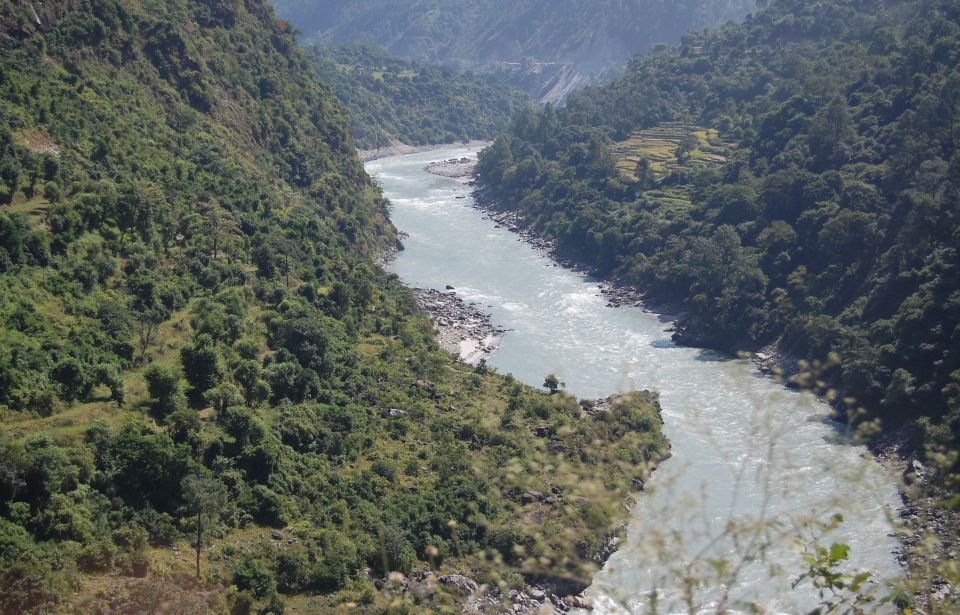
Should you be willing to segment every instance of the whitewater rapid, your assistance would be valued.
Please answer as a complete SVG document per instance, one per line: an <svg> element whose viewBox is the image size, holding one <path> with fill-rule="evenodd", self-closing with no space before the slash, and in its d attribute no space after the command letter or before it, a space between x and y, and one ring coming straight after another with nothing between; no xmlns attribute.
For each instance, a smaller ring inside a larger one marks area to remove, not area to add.
<svg viewBox="0 0 960 615"><path fill-rule="evenodd" d="M709 351L678 346L670 340L668 318L633 308L608 308L596 280L560 267L506 229L498 228L470 205L470 186L423 171L428 162L475 155L469 148L454 148L372 161L366 165L392 203L392 220L407 236L405 248L389 267L409 286L443 289L450 284L464 300L476 302L492 315L494 324L510 330L487 363L537 387L548 373L555 373L571 393L590 400L634 389L648 389L660 392L666 431L674 456L660 466L644 493L639 494L625 538L587 591L598 613L647 613L655 600L661 612L748 610L751 602L767 612L804 613L818 603L817 593L807 581L792 587L802 570L800 550L818 537L825 546L839 542L850 545L849 570L870 570L878 580L899 575L892 524L899 502L895 481L863 447L850 444L842 426L827 421L828 408L809 394L793 391L758 373L749 362ZM827 534L803 526L808 519L828 520L839 513L845 521ZM715 574L707 560L725 559L738 565L736 575ZM689 604L684 597L689 576L702 580ZM741 563L744 552L758 556ZM762 559L754 552L767 543Z"/></svg>

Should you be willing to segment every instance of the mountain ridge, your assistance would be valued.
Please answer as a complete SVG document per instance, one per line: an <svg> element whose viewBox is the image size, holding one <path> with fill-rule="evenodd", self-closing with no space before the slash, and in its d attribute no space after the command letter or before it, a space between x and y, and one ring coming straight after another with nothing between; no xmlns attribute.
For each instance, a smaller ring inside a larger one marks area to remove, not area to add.
<svg viewBox="0 0 960 615"><path fill-rule="evenodd" d="M622 78L574 94L565 108L521 113L510 131L480 155L479 176L488 197L522 214L535 228L602 275L618 275L663 301L679 304L689 316L676 335L680 340L730 351L753 350L778 338L784 352L820 362L815 379L845 412L914 424L913 439L936 450L957 450L960 359L951 341L958 333L955 237L958 151L957 46L960 16L955 3L834 0L813 3L779 0L741 24L721 27L688 38L682 46L635 58Z"/></svg>
<svg viewBox="0 0 960 615"><path fill-rule="evenodd" d="M440 576L468 570L494 587L523 584L522 574L541 573L585 585L610 535L628 514L619 504L668 452L655 393L622 397L610 412L589 416L572 396L539 391L487 369L468 366L439 351L431 321L418 309L412 292L374 263L384 249L397 246L385 200L362 166L349 133L347 113L317 76L289 26L262 0L80 0L40 3L0 1L0 613L232 613L332 612L354 601L373 611L461 611L466 596L456 587L428 579L425 592L410 593L393 579L428 567ZM533 506L527 493L552 514L539 525L524 523ZM544 557L534 563L518 556L528 547Z"/></svg>
<svg viewBox="0 0 960 615"><path fill-rule="evenodd" d="M653 0L605 0L588 4L569 0L559 2L490 0L478 2L438 2L434 0L351 0L343 3L324 0L275 0L278 13L304 31L306 37L325 43L373 42L404 58L451 65L459 68L491 70L523 88L540 102L558 103L575 88L619 69L631 55L660 43L674 44L685 31L741 17L754 7L753 0L684 0L680 5ZM538 64L538 68L523 67L524 62Z"/></svg>

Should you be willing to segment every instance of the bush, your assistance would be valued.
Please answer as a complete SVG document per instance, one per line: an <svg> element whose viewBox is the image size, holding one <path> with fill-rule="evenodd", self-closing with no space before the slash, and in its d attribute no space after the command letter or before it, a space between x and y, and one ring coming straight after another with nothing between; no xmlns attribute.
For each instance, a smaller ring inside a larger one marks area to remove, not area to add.
<svg viewBox="0 0 960 615"><path fill-rule="evenodd" d="M180 534L175 525L173 519L169 514L157 511L148 508L139 512L137 517L140 524L147 533L149 544L155 547L164 547L171 546L178 539Z"/></svg>
<svg viewBox="0 0 960 615"><path fill-rule="evenodd" d="M391 482L396 482L396 468L394 464L386 460L378 459L372 463L371 469L374 473L386 479Z"/></svg>
<svg viewBox="0 0 960 615"><path fill-rule="evenodd" d="M243 403L244 399L241 393L237 387L230 382L224 382L206 391L203 396L204 401L212 407L217 412L218 416L223 414L229 407L239 405Z"/></svg>
<svg viewBox="0 0 960 615"><path fill-rule="evenodd" d="M144 375L148 384L148 391L154 402L154 408L162 417L187 406L187 401L183 389L180 370L160 363L153 363L146 371Z"/></svg>
<svg viewBox="0 0 960 615"><path fill-rule="evenodd" d="M325 592L339 590L363 567L364 560L359 551L355 542L349 537L338 531L330 530L324 530L317 537L316 541L321 550L321 554L315 567L312 583L317 590Z"/></svg>
<svg viewBox="0 0 960 615"><path fill-rule="evenodd" d="M58 203L62 197L62 193L58 183L52 181L46 183L44 186L44 196L50 203Z"/></svg>
<svg viewBox="0 0 960 615"><path fill-rule="evenodd" d="M233 583L241 590L250 591L255 598L263 600L274 595L277 589L277 582L273 572L267 564L260 556L249 554L242 559L236 566L234 570Z"/></svg>
<svg viewBox="0 0 960 615"><path fill-rule="evenodd" d="M89 394L93 383L86 365L75 358L68 357L57 364L52 371L51 377L59 385L61 397L68 402L72 402Z"/></svg>
<svg viewBox="0 0 960 615"><path fill-rule="evenodd" d="M274 527L282 526L291 515L290 507L286 499L264 485L255 485L251 491L252 503L252 508L249 512L253 515L257 522Z"/></svg>
<svg viewBox="0 0 960 615"><path fill-rule="evenodd" d="M415 550L405 535L398 527L391 525L384 525L378 533L379 540L378 549L368 561L368 565L377 573L383 575L392 572L408 573L416 559Z"/></svg>
<svg viewBox="0 0 960 615"><path fill-rule="evenodd" d="M117 554L117 549L115 545L106 541L99 540L88 544L83 547L80 552L77 559L78 567L85 572L105 572L111 569L114 559Z"/></svg>
<svg viewBox="0 0 960 615"><path fill-rule="evenodd" d="M224 371L220 364L219 355L214 341L208 334L201 334L196 336L194 343L181 349L181 360L187 380L193 388L194 394L201 395L221 382L224 375Z"/></svg>
<svg viewBox="0 0 960 615"><path fill-rule="evenodd" d="M48 549L34 543L23 528L0 518L0 589L0 613L9 614L25 613L30 611L57 612L57 606L78 587L76 573L69 565L65 566L60 548Z"/></svg>
<svg viewBox="0 0 960 615"><path fill-rule="evenodd" d="M279 591L288 594L296 594L305 590L312 575L312 567L308 555L303 547L298 544L285 550L276 559L276 577Z"/></svg>
<svg viewBox="0 0 960 615"><path fill-rule="evenodd" d="M63 541L68 540L84 544L92 540L94 532L94 527L90 511L85 507L67 495L57 493L52 496L42 509L38 511L32 521L32 525L37 534L47 539Z"/></svg>
<svg viewBox="0 0 960 615"><path fill-rule="evenodd" d="M197 433L202 429L202 425L199 414L194 410L185 408L174 411L165 418L164 423L170 436L174 442L179 443L187 442L192 434Z"/></svg>

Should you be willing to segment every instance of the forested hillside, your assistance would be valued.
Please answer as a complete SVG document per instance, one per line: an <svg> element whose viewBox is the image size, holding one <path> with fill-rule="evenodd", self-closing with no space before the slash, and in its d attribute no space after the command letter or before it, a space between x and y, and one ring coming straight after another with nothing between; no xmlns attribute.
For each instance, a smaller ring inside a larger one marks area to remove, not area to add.
<svg viewBox="0 0 960 615"><path fill-rule="evenodd" d="M950 0L780 0L746 21L686 38L682 46L635 58L623 79L572 95L566 108L525 113L481 157L479 172L487 197L518 212L532 227L557 240L561 251L593 267L599 274L616 276L686 313L676 337L681 341L733 351L754 350L775 341L781 353L824 362L820 385L835 392L838 408L883 418L885 428L914 422L913 443L947 452L946 465L954 464L960 439L960 242L960 3Z"/></svg>
<svg viewBox="0 0 960 615"><path fill-rule="evenodd" d="M342 603L362 604L370 613L392 608L458 612L464 595L456 583L413 594L386 576L392 571L468 572L496 592L526 584L521 574L541 574L583 583L623 513L620 500L666 451L654 394L623 397L608 412L589 414L571 396L539 392L500 376L457 363L437 349L430 322L417 310L412 293L373 264L382 249L396 243L384 201L359 163L341 106L320 82L286 26L262 0L75 0L41 3L0 0L0 613L282 613L328 611Z"/></svg>
<svg viewBox="0 0 960 615"><path fill-rule="evenodd" d="M331 45L366 40L405 58L474 69L494 70L541 101L557 103L575 88L610 70L622 67L631 54L649 49L658 43L674 44L684 32L739 18L754 8L754 0L591 0L479 0L273 0L279 14L293 22L306 36Z"/></svg>
<svg viewBox="0 0 960 615"><path fill-rule="evenodd" d="M523 91L507 85L494 78L465 74L447 67L403 60L376 46L360 43L339 46L309 45L306 50L322 81L333 89L338 98L351 115L350 130L358 147L365 149L379 148L400 142L409 145L439 144L473 140L490 140L509 125L512 118L531 101Z"/></svg>

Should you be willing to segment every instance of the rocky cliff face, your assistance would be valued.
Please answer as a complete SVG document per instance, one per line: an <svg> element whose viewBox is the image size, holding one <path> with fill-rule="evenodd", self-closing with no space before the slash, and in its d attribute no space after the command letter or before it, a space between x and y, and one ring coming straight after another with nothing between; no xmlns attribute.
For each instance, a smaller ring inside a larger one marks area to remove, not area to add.
<svg viewBox="0 0 960 615"><path fill-rule="evenodd" d="M630 56L661 43L676 44L684 32L742 17L754 7L754 0L680 0L671 3L658 0L490 0L437 2L433 0L273 0L279 14L293 22L307 36L329 44L363 40L376 43L403 57L504 74L541 102L560 102L572 90L624 65Z"/></svg>
<svg viewBox="0 0 960 615"><path fill-rule="evenodd" d="M556 105L561 103L573 92L595 81L598 77L585 72L583 68L571 63L551 62L504 62L496 65L496 73L504 82L524 90L535 100L542 105L549 103Z"/></svg>

